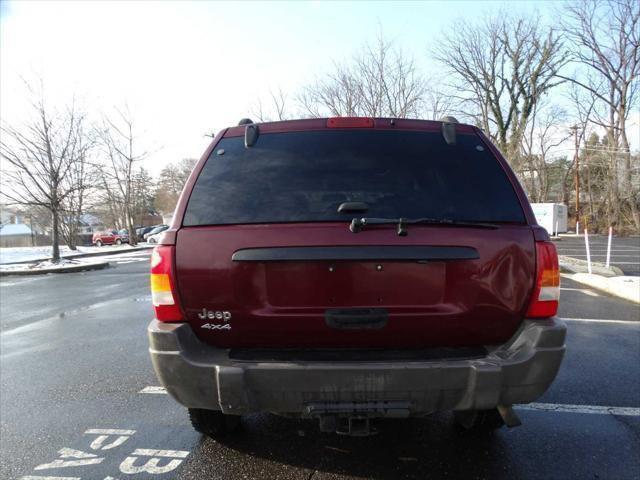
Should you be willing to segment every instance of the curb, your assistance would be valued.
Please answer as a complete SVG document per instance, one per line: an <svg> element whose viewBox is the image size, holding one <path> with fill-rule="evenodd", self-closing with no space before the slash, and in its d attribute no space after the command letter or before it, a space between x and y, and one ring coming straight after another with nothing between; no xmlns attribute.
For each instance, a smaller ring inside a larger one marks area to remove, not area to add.
<svg viewBox="0 0 640 480"><path fill-rule="evenodd" d="M588 262L584 260L575 258L569 256L559 255L560 272L573 274L584 273L588 273ZM606 267L604 264L596 262L591 262L592 270L595 274L606 277L625 276L624 272L619 267L615 266Z"/></svg>
<svg viewBox="0 0 640 480"><path fill-rule="evenodd" d="M98 256L115 255L151 249L157 245L152 243L152 245L138 246L127 249L121 249L117 250L81 253L68 255L69 256L62 256L61 259L67 259L84 258ZM8 263L4 264L0 264L0 269L2 265L10 265L27 264L50 260L50 257L39 258Z"/></svg>
<svg viewBox="0 0 640 480"><path fill-rule="evenodd" d="M599 275L583 273L577 273L570 276L571 280L587 285L591 287L605 292L613 296L627 300L634 303L640 304L640 277L630 276L624 276L606 277Z"/></svg>
<svg viewBox="0 0 640 480"><path fill-rule="evenodd" d="M0 277L5 276L14 276L21 275L25 276L32 275L40 275L52 273L70 273L94 270L100 270L109 267L109 262L103 262L99 263L94 263L77 265L66 267L42 269L24 270L0 270Z"/></svg>

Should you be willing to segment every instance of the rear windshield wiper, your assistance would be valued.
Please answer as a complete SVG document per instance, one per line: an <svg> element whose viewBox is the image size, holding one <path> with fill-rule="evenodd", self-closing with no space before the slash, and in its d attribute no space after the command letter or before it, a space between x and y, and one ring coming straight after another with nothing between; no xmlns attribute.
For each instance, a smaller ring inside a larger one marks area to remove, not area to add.
<svg viewBox="0 0 640 480"><path fill-rule="evenodd" d="M480 228L489 229L498 229L499 225L484 222L460 221L452 219L420 218L411 219L403 218L370 218L364 217L362 218L353 218L349 227L351 232L356 233L362 231L365 227L373 225L397 224L397 234L400 236L406 236L408 232L405 226L414 224L437 225L442 225L460 227Z"/></svg>

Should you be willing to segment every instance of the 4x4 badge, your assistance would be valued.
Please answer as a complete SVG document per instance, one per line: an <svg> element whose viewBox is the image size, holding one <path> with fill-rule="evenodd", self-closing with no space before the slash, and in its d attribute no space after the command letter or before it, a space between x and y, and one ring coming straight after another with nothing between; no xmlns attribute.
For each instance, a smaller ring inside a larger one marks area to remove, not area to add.
<svg viewBox="0 0 640 480"><path fill-rule="evenodd" d="M201 328L215 330L215 329L222 330L224 329L229 330L231 329L231 325L227 323L225 324L213 324L207 323L203 325L202 324Z"/></svg>

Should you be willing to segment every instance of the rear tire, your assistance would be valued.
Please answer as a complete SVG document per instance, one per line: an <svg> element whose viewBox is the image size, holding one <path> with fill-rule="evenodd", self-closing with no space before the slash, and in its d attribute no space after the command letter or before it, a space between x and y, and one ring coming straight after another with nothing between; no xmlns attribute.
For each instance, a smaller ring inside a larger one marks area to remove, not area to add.
<svg viewBox="0 0 640 480"><path fill-rule="evenodd" d="M200 409L192 409L188 409L191 424L195 430L203 434L213 438L230 434L237 431L240 426L240 416L234 415L226 415L219 411Z"/></svg>
<svg viewBox="0 0 640 480"><path fill-rule="evenodd" d="M95 242L95 246L97 247L101 247L103 245L102 241L98 240Z"/></svg>
<svg viewBox="0 0 640 480"><path fill-rule="evenodd" d="M466 431L479 433L483 432L487 433L498 429L505 425L501 416L497 409L492 409L488 410L480 410L458 411L453 411L455 421L458 427Z"/></svg>
<svg viewBox="0 0 640 480"><path fill-rule="evenodd" d="M115 242L116 245L120 245L122 244L122 240L121 239L117 239Z"/></svg>

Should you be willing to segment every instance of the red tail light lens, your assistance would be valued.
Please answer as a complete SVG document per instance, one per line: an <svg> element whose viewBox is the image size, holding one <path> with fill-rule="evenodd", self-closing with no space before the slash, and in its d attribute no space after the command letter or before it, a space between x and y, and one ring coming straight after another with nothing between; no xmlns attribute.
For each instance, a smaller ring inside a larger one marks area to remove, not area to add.
<svg viewBox="0 0 640 480"><path fill-rule="evenodd" d="M555 245L552 242L544 241L542 242L536 242L536 250L537 276L536 283L530 305L527 314L527 318L548 318L557 314L560 292L560 276L558 258Z"/></svg>
<svg viewBox="0 0 640 480"><path fill-rule="evenodd" d="M157 320L167 322L184 321L184 317L178 303L177 293L175 287L175 280L173 264L175 246L158 245L154 248L151 258L151 276L150 274L152 301Z"/></svg>
<svg viewBox="0 0 640 480"><path fill-rule="evenodd" d="M374 128L374 118L356 117L334 117L327 120L327 128Z"/></svg>

